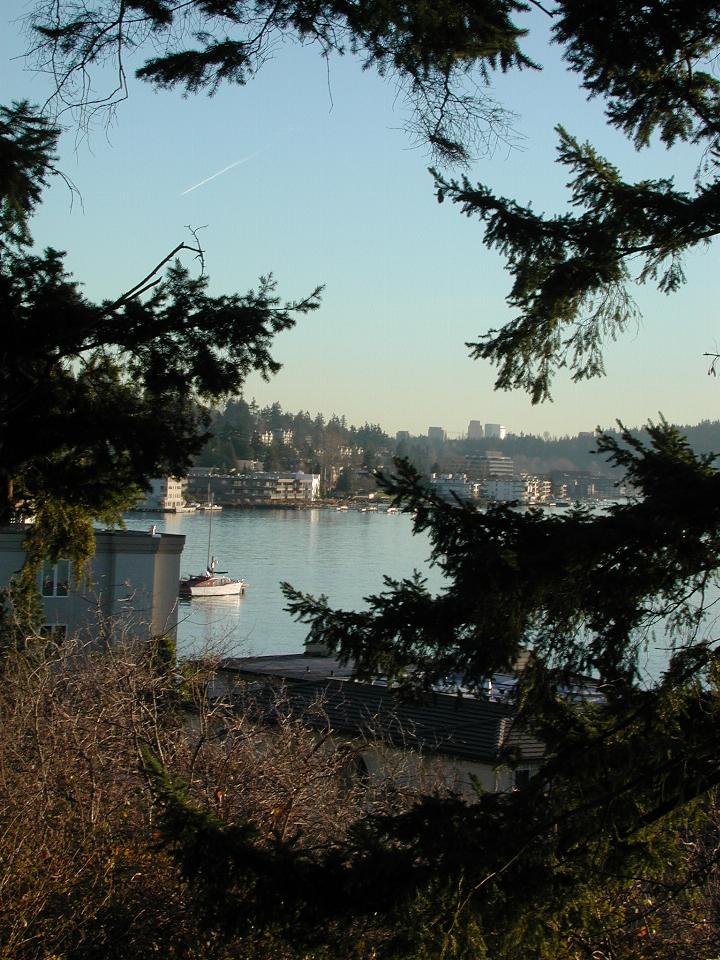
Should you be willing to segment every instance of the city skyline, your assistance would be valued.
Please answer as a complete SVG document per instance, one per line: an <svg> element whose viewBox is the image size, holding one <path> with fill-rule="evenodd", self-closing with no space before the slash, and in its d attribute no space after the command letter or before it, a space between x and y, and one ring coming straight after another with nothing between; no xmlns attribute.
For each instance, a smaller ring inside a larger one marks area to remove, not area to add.
<svg viewBox="0 0 720 960"><path fill-rule="evenodd" d="M605 350L607 378L576 384L561 376L553 389L554 403L533 407L522 392L494 392L495 369L470 359L465 344L513 317L504 300L511 285L500 258L483 248L479 224L464 219L452 204L436 204L426 156L408 140L394 89L348 56L325 63L315 50L288 46L246 88L221 88L213 99L154 91L131 79L130 96L108 130L95 129L88 144L68 117L58 165L77 185L83 203L75 202L63 183L54 183L31 226L37 245L67 249L67 265L92 299L110 298L130 287L187 234L185 225L200 226L212 292L246 291L272 269L281 297L303 297L318 283L326 283L322 309L277 338L273 353L284 367L268 384L252 375L243 393L263 404L277 400L287 409L307 408L382 424L390 434L405 428L417 435L438 422L450 433L464 431L468 411L492 410L492 419L526 433L566 435L615 425L616 418L636 427L663 414L671 422L690 423L714 416L718 390L703 354L717 347L712 305L719 299L720 283L708 248L698 250L686 261L687 285L668 298L647 287L633 289L643 318ZM589 139L633 180L679 172L678 187L688 187L698 161L690 147L676 147L671 156L657 146L638 154L604 124L600 102L587 103L547 42L545 18L529 14L528 53L547 67L541 75L522 73L496 78L491 94L517 114L513 143L498 143L468 171L469 176L548 213L564 210L563 172L553 164L558 121L581 139ZM20 57L27 44L16 20L30 9L22 0L8 0L0 38L5 98L45 102L49 79L28 71ZM127 62L129 74L140 60Z"/></svg>

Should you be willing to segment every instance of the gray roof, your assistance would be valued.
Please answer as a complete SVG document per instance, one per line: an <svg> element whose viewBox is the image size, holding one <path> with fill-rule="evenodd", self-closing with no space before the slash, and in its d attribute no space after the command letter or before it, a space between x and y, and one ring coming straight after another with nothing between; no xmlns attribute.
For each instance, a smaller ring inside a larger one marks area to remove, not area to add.
<svg viewBox="0 0 720 960"><path fill-rule="evenodd" d="M233 658L227 658L222 661L221 669L249 674L309 680L315 679L348 678L352 676L353 664L343 666L337 658L329 656L313 656L302 653L282 655Z"/></svg>
<svg viewBox="0 0 720 960"><path fill-rule="evenodd" d="M325 715L330 726L338 732L358 733L388 740L397 746L451 755L473 760L495 761L508 723L507 709L501 705L470 698L431 693L419 700L402 700L396 692L384 686L341 680L323 680L304 683L295 681L287 690L294 703L307 707L318 702L320 715Z"/></svg>
<svg viewBox="0 0 720 960"><path fill-rule="evenodd" d="M427 693L418 699L406 700L386 684L352 681L352 665L343 666L333 657L314 657L300 654L271 657L234 658L223 661L219 670L252 680L269 682L253 684L255 694L281 684L289 705L315 726L350 735L384 739L398 746L457 757L468 760L493 763L497 761L500 747L510 742L517 747L523 760L540 759L543 746L535 739L512 729L512 708L507 704L470 696L439 692Z"/></svg>

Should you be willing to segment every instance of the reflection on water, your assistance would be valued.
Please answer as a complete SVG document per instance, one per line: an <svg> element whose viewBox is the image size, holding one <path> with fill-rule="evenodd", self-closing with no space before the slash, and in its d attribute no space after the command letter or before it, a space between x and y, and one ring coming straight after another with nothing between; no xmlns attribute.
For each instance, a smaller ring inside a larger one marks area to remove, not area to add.
<svg viewBox="0 0 720 960"><path fill-rule="evenodd" d="M242 603L244 598L240 596L220 596L178 600L179 639L184 648L189 640L194 651L199 652L204 640L212 650L229 654L234 653L237 639L242 630Z"/></svg>

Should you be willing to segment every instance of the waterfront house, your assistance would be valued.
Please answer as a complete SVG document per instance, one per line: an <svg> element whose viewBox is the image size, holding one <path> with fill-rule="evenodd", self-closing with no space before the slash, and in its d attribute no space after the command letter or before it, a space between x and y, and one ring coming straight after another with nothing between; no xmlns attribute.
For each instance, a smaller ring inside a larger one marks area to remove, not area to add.
<svg viewBox="0 0 720 960"><path fill-rule="evenodd" d="M441 778L443 784L471 798L478 787L486 792L507 792L522 784L539 766L545 752L539 740L513 726L513 708L500 685L490 686L484 696L460 695L456 692L432 691L418 700L404 700L382 680L372 683L352 680L352 665L342 665L335 657L307 652L303 654L225 659L220 665L210 693L216 697L259 698L271 705L273 696L281 694L283 703L304 721L331 735L336 745L352 746L364 774L381 777L389 756L401 757L406 775L419 785ZM516 758L512 768L502 758L510 749Z"/></svg>

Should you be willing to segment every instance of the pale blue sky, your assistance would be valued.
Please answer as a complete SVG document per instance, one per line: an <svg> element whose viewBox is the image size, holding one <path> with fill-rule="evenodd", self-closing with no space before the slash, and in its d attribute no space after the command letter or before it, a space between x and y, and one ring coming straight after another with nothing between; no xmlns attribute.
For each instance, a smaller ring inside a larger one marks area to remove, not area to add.
<svg viewBox="0 0 720 960"><path fill-rule="evenodd" d="M276 340L275 355L285 367L268 385L252 377L244 394L262 404L278 399L286 410L345 414L350 422L377 421L386 429L422 433L435 424L454 434L465 430L469 419L505 423L510 431L573 433L622 420L633 426L663 413L675 423L717 418L719 384L708 375L703 353L718 346L715 311L720 287L715 246L699 251L687 260L688 285L669 299L646 287L635 290L643 322L607 348L607 377L581 385L558 379L552 403L533 408L523 393L494 393L494 367L469 360L464 343L513 316L503 300L510 286L500 257L482 247L480 225L461 217L456 207L436 204L425 152L414 148L402 129L403 111L393 87L349 57L323 62L316 49L286 46L247 88L225 87L213 98L157 92L135 80L112 128L78 144L70 126L61 144L61 168L76 183L84 202L72 205L66 187L54 184L33 226L36 243L68 250L67 264L92 298L113 297L134 283L186 234L185 225L208 225L202 235L214 292L244 291L271 270L284 297L301 297L317 283L327 284L322 309ZM678 185L687 186L698 159L690 149L634 152L603 124L601 103L587 103L540 32L526 47L545 71L500 77L494 92L517 116L518 148L501 146L473 166L469 176L548 213L563 209L563 171L553 164L558 121L581 139L590 139L632 179L680 172ZM25 46L17 20L33 4L24 0L2 0L0 18L0 75L4 99L45 100L48 81L29 72L18 58ZM184 191L232 164L236 165L189 193ZM528 22L543 27L543 18L532 16Z"/></svg>

